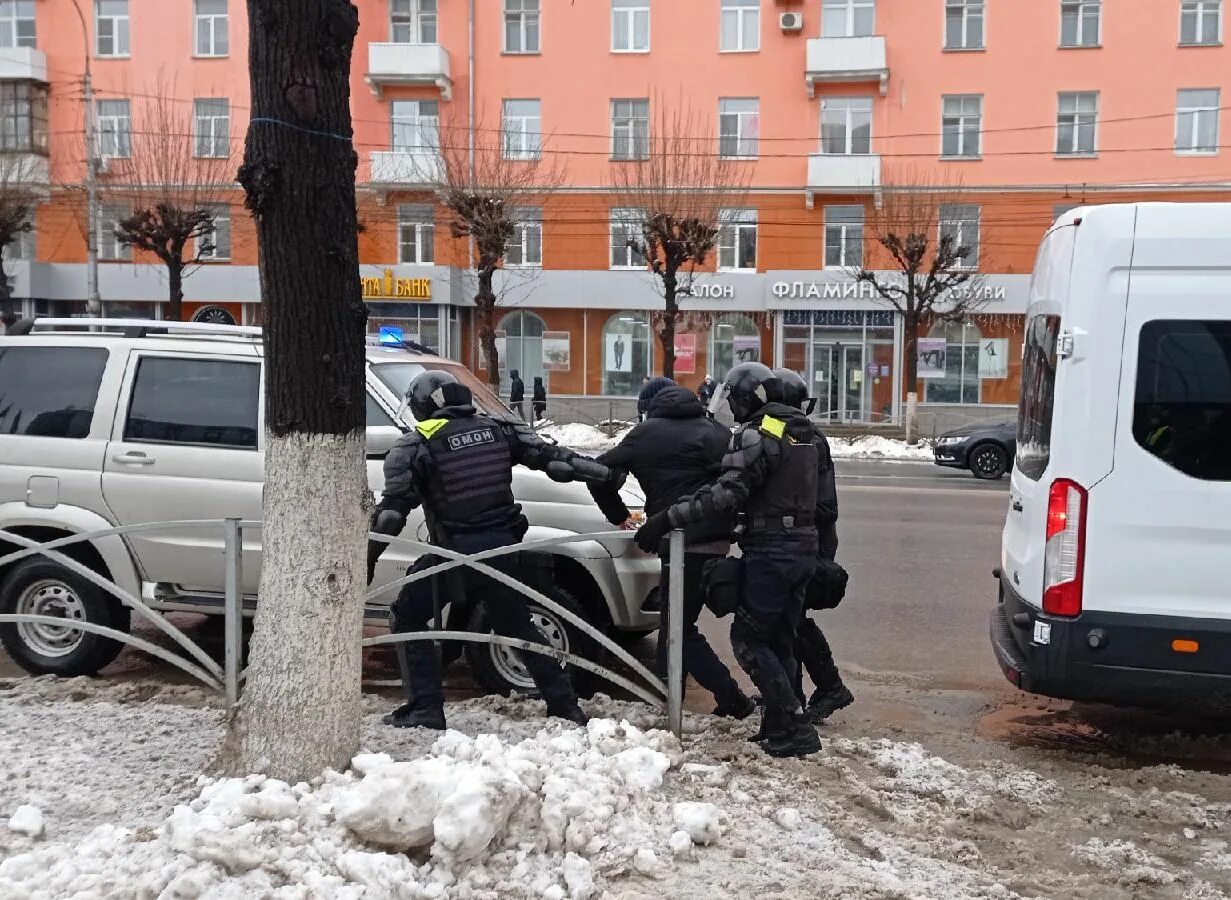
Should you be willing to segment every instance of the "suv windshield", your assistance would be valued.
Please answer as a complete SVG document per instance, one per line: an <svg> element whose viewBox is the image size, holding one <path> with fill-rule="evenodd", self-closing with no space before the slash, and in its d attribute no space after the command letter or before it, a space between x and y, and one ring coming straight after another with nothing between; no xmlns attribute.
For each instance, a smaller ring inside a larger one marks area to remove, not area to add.
<svg viewBox="0 0 1231 900"><path fill-rule="evenodd" d="M449 372L472 391L475 406L480 412L495 416L512 416L511 412L470 370L458 364L449 362L431 363L431 369ZM374 363L370 366L377 377L399 400L405 396L414 378L429 367L419 362L399 361Z"/></svg>

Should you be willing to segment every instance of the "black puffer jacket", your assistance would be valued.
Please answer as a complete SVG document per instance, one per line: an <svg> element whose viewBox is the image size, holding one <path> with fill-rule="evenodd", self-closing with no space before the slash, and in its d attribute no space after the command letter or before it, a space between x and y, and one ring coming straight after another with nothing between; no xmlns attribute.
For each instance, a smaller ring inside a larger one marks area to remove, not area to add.
<svg viewBox="0 0 1231 900"><path fill-rule="evenodd" d="M599 461L610 468L631 473L639 482L646 495L646 515L652 515L691 495L720 475L722 461L731 439L730 431L704 415L704 408L694 393L683 387L672 385L661 390L652 400L646 420L634 427L616 447L599 457ZM712 521L690 525L686 530L689 544L729 539L734 518L724 515ZM591 492L607 520L618 525L628 518L629 512L616 490L604 485L593 485Z"/></svg>

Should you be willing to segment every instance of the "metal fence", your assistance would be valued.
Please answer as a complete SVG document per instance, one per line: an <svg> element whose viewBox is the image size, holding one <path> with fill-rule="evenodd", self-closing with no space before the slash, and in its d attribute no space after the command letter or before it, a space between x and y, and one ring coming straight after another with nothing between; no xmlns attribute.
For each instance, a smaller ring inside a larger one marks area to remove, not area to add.
<svg viewBox="0 0 1231 900"><path fill-rule="evenodd" d="M245 530L260 529L262 523L232 518L221 520L183 520L114 527L43 542L0 529L0 539L22 548L0 557L0 568L40 554L103 590L166 634L182 653L126 632L87 621L32 613L1 613L0 623L97 634L135 648L182 670L209 688L224 693L228 709L240 702L242 685L248 671L242 668L242 538ZM684 533L677 530L670 535L670 572L668 598L668 677L666 683L600 629L536 589L484 562L504 554L547 550L555 546L588 541L632 540L634 532L617 531L555 537L506 546L467 555L412 539L372 533L368 538L443 558L442 562L368 591L365 602L404 585L466 567L524 595L527 599L558 615L626 665L642 684L591 660L551 646L498 635L433 628L422 632L392 633L364 638L363 647L414 641L456 640L507 646L523 652L540 653L594 674L666 712L669 727L678 737L681 733L683 689L682 634ZM218 529L222 529L224 577L224 654L221 666L200 646L161 613L99 573L63 552L67 548L104 538L156 531Z"/></svg>

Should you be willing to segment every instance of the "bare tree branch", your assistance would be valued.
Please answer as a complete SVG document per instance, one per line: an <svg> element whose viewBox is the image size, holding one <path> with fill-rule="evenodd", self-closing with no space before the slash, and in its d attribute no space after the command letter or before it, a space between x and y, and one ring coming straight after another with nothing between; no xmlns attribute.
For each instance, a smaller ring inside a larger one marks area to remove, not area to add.
<svg viewBox="0 0 1231 900"><path fill-rule="evenodd" d="M40 186L47 178L35 157L27 154L0 154L0 316L6 326L15 320L8 274L3 255L20 240L21 236L32 231L34 226L33 215L41 195Z"/></svg>

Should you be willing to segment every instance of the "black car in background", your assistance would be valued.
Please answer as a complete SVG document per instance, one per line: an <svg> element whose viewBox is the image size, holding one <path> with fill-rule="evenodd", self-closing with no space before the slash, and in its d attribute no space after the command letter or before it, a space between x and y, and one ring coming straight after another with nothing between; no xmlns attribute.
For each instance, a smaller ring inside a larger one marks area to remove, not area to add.
<svg viewBox="0 0 1231 900"><path fill-rule="evenodd" d="M937 439L934 452L936 465L957 468L968 469L978 478L988 480L999 480L1011 467L1016 452L1016 422L998 422L973 424L949 431Z"/></svg>

